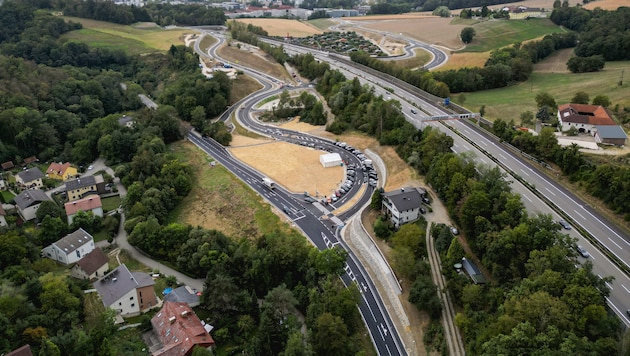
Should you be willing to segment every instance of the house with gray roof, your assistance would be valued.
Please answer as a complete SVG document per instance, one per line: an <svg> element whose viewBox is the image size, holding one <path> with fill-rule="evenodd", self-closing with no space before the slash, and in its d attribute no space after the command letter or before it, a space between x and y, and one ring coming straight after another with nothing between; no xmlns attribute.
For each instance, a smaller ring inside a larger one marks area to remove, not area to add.
<svg viewBox="0 0 630 356"><path fill-rule="evenodd" d="M103 187L101 190L104 192L104 179L102 175L98 175L94 176L84 176L80 178L67 181L66 184L66 189L68 201L74 201L82 198L88 195L95 194L99 194L99 186Z"/></svg>
<svg viewBox="0 0 630 356"><path fill-rule="evenodd" d="M464 257L462 259L462 266L467 275L468 275L475 284L485 284L486 280L477 265L471 260Z"/></svg>
<svg viewBox="0 0 630 356"><path fill-rule="evenodd" d="M397 229L403 224L417 220L420 217L421 211L422 198L426 196L426 190L418 187L407 187L388 192L383 193L382 202L382 210Z"/></svg>
<svg viewBox="0 0 630 356"><path fill-rule="evenodd" d="M18 186L24 189L28 189L39 188L43 187L43 182L42 180L45 176L39 168L35 167L33 168L25 169L16 174L15 179Z"/></svg>
<svg viewBox="0 0 630 356"><path fill-rule="evenodd" d="M164 296L164 302L168 301L173 302L182 302L188 304L191 308L200 305L200 295L201 293L195 290L188 286L182 286L174 289Z"/></svg>
<svg viewBox="0 0 630 356"><path fill-rule="evenodd" d="M122 316L135 316L146 310L150 309L158 305L158 301L153 288L154 282L150 275L142 272L130 272L124 263L94 283L94 287L97 291L105 307L113 309Z"/></svg>
<svg viewBox="0 0 630 356"><path fill-rule="evenodd" d="M42 256L46 257L67 265L77 262L87 255L95 249L94 239L91 235L81 228L78 229L52 244L46 247L42 251Z"/></svg>
<svg viewBox="0 0 630 356"><path fill-rule="evenodd" d="M14 198L19 214L24 221L29 221L35 219L37 210L42 202L51 200L42 189L29 189L22 192Z"/></svg>
<svg viewBox="0 0 630 356"><path fill-rule="evenodd" d="M627 136L623 128L617 125L613 126L603 125L596 125L595 128L595 141L600 144L609 145L621 146L625 145L627 140Z"/></svg>

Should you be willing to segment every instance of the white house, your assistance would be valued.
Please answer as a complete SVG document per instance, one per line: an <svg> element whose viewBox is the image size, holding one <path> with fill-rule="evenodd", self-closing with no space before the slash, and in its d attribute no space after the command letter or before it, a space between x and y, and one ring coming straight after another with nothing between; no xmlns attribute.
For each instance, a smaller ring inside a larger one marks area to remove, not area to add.
<svg viewBox="0 0 630 356"><path fill-rule="evenodd" d="M340 166L343 162L339 153L330 153L328 154L324 154L320 155L320 162L324 168L339 166Z"/></svg>
<svg viewBox="0 0 630 356"><path fill-rule="evenodd" d="M382 209L396 228L400 227L404 223L412 222L418 219L420 215L420 209L423 197L426 196L426 190L415 187L408 187L388 192L384 192L382 200Z"/></svg>
<svg viewBox="0 0 630 356"><path fill-rule="evenodd" d="M45 177L39 168L35 167L34 168L26 169L16 174L15 178L16 182L21 188L26 189L39 188L43 187L43 183L42 179Z"/></svg>
<svg viewBox="0 0 630 356"><path fill-rule="evenodd" d="M154 282L152 278L148 274L141 272L130 272L124 263L99 280L94 283L94 287L97 291L105 307L113 309L122 316L131 316L138 315L142 312L158 305L158 301L153 288Z"/></svg>
<svg viewBox="0 0 630 356"><path fill-rule="evenodd" d="M7 189L7 185L6 181L2 178L0 176L0 190L5 190Z"/></svg>
<svg viewBox="0 0 630 356"><path fill-rule="evenodd" d="M67 265L77 262L95 249L94 241L92 236L81 228L67 235L61 239L45 248L42 251L42 256L46 257Z"/></svg>
<svg viewBox="0 0 630 356"><path fill-rule="evenodd" d="M576 128L579 133L586 133L594 136L596 131L595 126L602 126L617 125L611 117L608 111L603 106L580 104L563 104L558 107L557 117L562 132L567 131L572 128Z"/></svg>
<svg viewBox="0 0 630 356"><path fill-rule="evenodd" d="M68 224L72 224L75 217L79 211L92 212L96 216L103 217L103 210L101 201L100 196L96 195L89 195L84 198L75 201L71 201L64 204L64 207L66 212Z"/></svg>
<svg viewBox="0 0 630 356"><path fill-rule="evenodd" d="M46 194L45 192L39 189L29 189L22 192L14 198L19 214L24 221L29 221L35 219L37 210L42 202L51 200Z"/></svg>
<svg viewBox="0 0 630 356"><path fill-rule="evenodd" d="M94 250L86 255L75 264L71 269L71 275L76 278L81 279L86 279L90 280L103 277L109 268L107 255L99 248L95 248Z"/></svg>

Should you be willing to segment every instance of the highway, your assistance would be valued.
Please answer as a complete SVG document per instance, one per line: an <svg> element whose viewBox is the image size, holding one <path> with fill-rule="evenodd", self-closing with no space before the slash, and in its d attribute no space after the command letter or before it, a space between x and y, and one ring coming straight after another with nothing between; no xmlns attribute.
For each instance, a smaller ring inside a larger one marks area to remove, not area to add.
<svg viewBox="0 0 630 356"><path fill-rule="evenodd" d="M448 120L443 123L431 120L431 116L441 116L450 114L441 106L442 99L426 94L419 96L416 90L409 90L409 86L382 73L377 75L341 58L315 51L309 51L319 60L328 62L332 68L341 70L348 78L357 77L364 84L374 85L377 93L399 101L402 110L409 122L421 130L428 125L438 129L454 138L453 151L459 153L467 152L472 153L479 164L491 166L497 165L493 159L498 161L502 167L506 167L511 174L515 174L523 178L536 188L537 193L545 197L547 201L542 200L528 188L514 178L511 184L512 189L523 197L522 201L530 214L542 213L552 215L556 221L562 218L547 202L550 202L568 216L570 225L578 225L597 239L598 243L628 266L630 262L630 237L568 190L544 175L537 165L511 150L493 136L466 120ZM577 240L577 244L584 246L592 256L589 260L593 263L595 273L601 277L612 276L615 280L608 285L611 291L607 300L610 307L626 326L630 326L630 320L625 310L630 309L630 278L574 228L565 232ZM305 49L285 44L287 52L302 53ZM385 91L385 87L394 89L392 94ZM412 109L418 113L413 115Z"/></svg>
<svg viewBox="0 0 630 356"><path fill-rule="evenodd" d="M368 329L372 340L379 355L406 355L406 350L376 288L358 259L338 235L344 220L353 215L371 199L373 188L367 185L359 201L351 208L335 218L331 212L361 190L363 183L363 172L357 168L357 176L350 190L335 203L327 204L321 202L305 203L303 194L290 192L279 186L273 190L268 189L262 182L263 174L246 165L230 155L226 148L209 138L205 138L191 132L187 136L189 140L215 159L286 215L309 239L315 246L321 250L338 246L348 251L348 258L341 278L347 286L355 284L361 293L359 309ZM238 67L242 70L262 83L264 88L246 97L223 114L219 119L226 120L234 111L239 122L251 130L275 139L306 146L328 152L338 152L347 163L359 167L361 162L356 156L336 145L332 141L309 135L264 124L252 119L249 114L260 101L285 89L274 87L278 80L248 68ZM195 48L200 55L210 56L218 59L216 52L221 40L209 49L208 53L203 54L198 45L203 35L196 41Z"/></svg>

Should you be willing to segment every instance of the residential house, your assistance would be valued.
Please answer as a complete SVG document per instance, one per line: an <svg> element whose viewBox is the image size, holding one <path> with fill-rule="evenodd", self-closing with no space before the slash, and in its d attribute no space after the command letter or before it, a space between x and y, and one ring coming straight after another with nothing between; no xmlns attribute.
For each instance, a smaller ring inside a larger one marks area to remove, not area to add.
<svg viewBox="0 0 630 356"><path fill-rule="evenodd" d="M414 221L418 219L421 213L421 208L422 198L426 196L426 189L415 187L409 187L383 193L382 209L386 215L396 228L399 228L402 224Z"/></svg>
<svg viewBox="0 0 630 356"><path fill-rule="evenodd" d="M617 125L611 117L611 116L607 109L602 106L581 104L565 104L559 106L557 116L561 131L568 131L571 127L576 128L578 132L593 135L595 134L595 126L612 126Z"/></svg>
<svg viewBox="0 0 630 356"><path fill-rule="evenodd" d="M99 194L99 192L105 192L104 180L102 175L95 176L86 176L79 178L66 181L66 189L68 201L72 201L80 199L88 195L95 194Z"/></svg>
<svg viewBox="0 0 630 356"><path fill-rule="evenodd" d="M35 219L37 210L42 202L51 200L46 194L45 192L40 189L29 189L22 192L14 198L19 214L24 221L29 221Z"/></svg>
<svg viewBox="0 0 630 356"><path fill-rule="evenodd" d="M42 251L42 256L46 257L67 265L77 262L94 250L95 246L93 238L91 235L81 228L78 229L52 244L46 247Z"/></svg>
<svg viewBox="0 0 630 356"><path fill-rule="evenodd" d="M6 356L33 356L31 348L29 344L27 344L19 348L5 354L2 355Z"/></svg>
<svg viewBox="0 0 630 356"><path fill-rule="evenodd" d="M0 227L7 226L8 226L6 219L6 212L3 207L1 203L0 205Z"/></svg>
<svg viewBox="0 0 630 356"><path fill-rule="evenodd" d="M183 286L176 288L164 296L164 301L177 302L182 302L187 304L192 308L197 306L200 304L200 300L201 292L195 290L188 286Z"/></svg>
<svg viewBox="0 0 630 356"><path fill-rule="evenodd" d="M476 264L471 260L466 258L467 257L463 257L462 260L462 265L466 273L471 279L475 284L485 284L486 280Z"/></svg>
<svg viewBox="0 0 630 356"><path fill-rule="evenodd" d="M162 308L151 320L153 330L160 342L159 349L152 352L152 356L162 356L191 355L194 347L199 346L206 348L210 348L216 345L208 330L210 326L202 322L189 305L183 302L164 302Z"/></svg>
<svg viewBox="0 0 630 356"><path fill-rule="evenodd" d="M621 146L625 145L627 140L627 136L622 126L617 125L615 126L609 126L595 125L595 141L600 144L609 145Z"/></svg>
<svg viewBox="0 0 630 356"><path fill-rule="evenodd" d="M6 181L2 178L0 176L0 190L6 190L8 185L7 185Z"/></svg>
<svg viewBox="0 0 630 356"><path fill-rule="evenodd" d="M76 278L81 279L86 279L90 280L102 277L109 270L108 259L107 255L99 248L95 248L95 249L76 262L71 269L71 275Z"/></svg>
<svg viewBox="0 0 630 356"><path fill-rule="evenodd" d="M48 178L66 181L67 180L75 177L78 173L76 168L72 167L69 162L64 163L58 162L60 163L52 162L46 172Z"/></svg>
<svg viewBox="0 0 630 356"><path fill-rule="evenodd" d="M134 316L157 305L158 301L153 288L154 282L152 278L148 274L141 272L130 272L126 266L122 264L99 280L94 283L94 287L98 292L105 307L113 309L122 316Z"/></svg>
<svg viewBox="0 0 630 356"><path fill-rule="evenodd" d="M23 162L23 166L27 166L34 163L39 161L36 156L31 156L29 157L24 159Z"/></svg>
<svg viewBox="0 0 630 356"><path fill-rule="evenodd" d="M72 224L75 217L79 211L92 212L96 216L103 217L103 212L102 203L99 195L89 195L84 198L77 200L68 202L64 204L65 209L67 217L68 224Z"/></svg>
<svg viewBox="0 0 630 356"><path fill-rule="evenodd" d="M39 168L35 167L33 168L23 170L16 174L15 178L16 180L16 184L23 189L43 188L43 181L44 175Z"/></svg>
<svg viewBox="0 0 630 356"><path fill-rule="evenodd" d="M1 166L3 170L9 170L13 168L14 168L14 163L11 161L6 161L8 162L4 162L1 164L0 165Z"/></svg>

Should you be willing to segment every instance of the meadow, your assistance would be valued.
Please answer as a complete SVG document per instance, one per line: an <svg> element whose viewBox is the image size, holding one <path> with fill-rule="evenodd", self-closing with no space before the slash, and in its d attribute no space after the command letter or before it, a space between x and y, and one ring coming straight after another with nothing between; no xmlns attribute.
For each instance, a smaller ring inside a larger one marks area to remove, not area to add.
<svg viewBox="0 0 630 356"><path fill-rule="evenodd" d="M130 26L117 24L94 20L72 17L63 17L67 21L78 22L83 25L83 29L67 33L62 36L62 40L74 40L87 43L92 46L97 47L103 47L122 50L129 54L142 54L167 51L172 44L177 45L183 44L183 37L187 34L195 33L196 31L185 29L164 29L156 25L143 23Z"/></svg>
<svg viewBox="0 0 630 356"><path fill-rule="evenodd" d="M518 124L520 114L525 111L531 111L535 113L537 109L535 99L536 93L547 92L552 95L558 104L568 103L576 92L583 91L589 93L591 101L596 95L605 95L609 97L613 106L617 104L624 107L630 107L630 85L626 79L621 87L618 83L623 71L627 78L630 71L630 61L620 61L618 62L607 62L605 68L600 72L575 74L571 73L533 72L528 81L510 87L464 94L466 99L463 105L472 111L477 112L481 106L485 104L486 117L492 120L498 118L509 120L514 119Z"/></svg>

